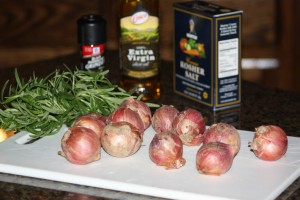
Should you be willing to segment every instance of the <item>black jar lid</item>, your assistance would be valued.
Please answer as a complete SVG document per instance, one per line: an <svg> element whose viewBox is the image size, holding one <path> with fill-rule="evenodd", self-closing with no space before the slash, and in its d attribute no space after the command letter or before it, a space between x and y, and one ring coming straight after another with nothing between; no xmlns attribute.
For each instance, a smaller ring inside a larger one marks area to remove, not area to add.
<svg viewBox="0 0 300 200"><path fill-rule="evenodd" d="M86 45L94 45L101 44L105 42L106 42L106 21L99 15L91 14L87 14L89 15L84 15L80 18L77 21L77 27L78 43Z"/></svg>

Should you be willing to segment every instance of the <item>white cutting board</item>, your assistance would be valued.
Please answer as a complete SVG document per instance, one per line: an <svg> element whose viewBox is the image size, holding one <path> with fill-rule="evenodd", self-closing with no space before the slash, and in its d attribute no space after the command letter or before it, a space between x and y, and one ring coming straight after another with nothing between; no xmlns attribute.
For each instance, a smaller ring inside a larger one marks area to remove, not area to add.
<svg viewBox="0 0 300 200"><path fill-rule="evenodd" d="M199 147L184 147L184 157L187 161L186 165L179 169L167 170L163 167L156 166L150 159L148 155L149 144L154 134L152 127L146 130L142 147L137 153L130 157L124 158L118 158L112 157L105 153L103 148L101 152L102 156L100 160L87 165L75 165L70 163L64 158L56 153L61 150L60 143L63 133L68 129L64 126L58 134L43 138L31 144L24 145L16 143L16 140L20 141L27 133L21 132L1 143L0 144L0 172L39 178L76 184L141 194L174 199L236 199L274 199L292 183L300 175L300 138L293 137L289 137L288 150L286 156L275 162L269 162L258 159L250 150L248 146L248 141L252 141L254 132L244 131L239 131L242 140L240 152L236 157L231 168L227 173L220 176L212 176L199 174L196 169L195 164L195 156Z"/></svg>

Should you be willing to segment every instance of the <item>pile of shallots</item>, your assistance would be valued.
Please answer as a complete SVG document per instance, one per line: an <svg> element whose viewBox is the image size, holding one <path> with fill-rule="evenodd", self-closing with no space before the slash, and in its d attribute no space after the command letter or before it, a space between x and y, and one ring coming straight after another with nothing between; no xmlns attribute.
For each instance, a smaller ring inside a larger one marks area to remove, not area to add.
<svg viewBox="0 0 300 200"><path fill-rule="evenodd" d="M183 146L199 146L195 159L197 171L202 174L215 175L220 175L226 173L231 167L234 159L240 150L241 144L240 135L234 126L226 123L220 123L214 124L206 129L205 119L199 111L190 108L182 111L181 112L172 105L164 105L155 110L152 117L150 109L146 103L132 98L128 98L112 113L107 117L94 113L84 115L77 119L69 129L65 133L61 141L62 150L58 153L72 163L77 164L86 164L100 159L102 147L109 155L120 158L130 156L136 153L141 147L145 130L152 124L155 133L149 145L149 156L152 162L167 169L177 169L185 165L186 161L183 156ZM250 148L259 159L271 161L277 160L283 156L287 150L287 137L284 131L277 126L270 125L268 126L261 126L257 128L252 142L249 143Z"/></svg>
<svg viewBox="0 0 300 200"><path fill-rule="evenodd" d="M196 166L199 173L214 175L218 175L226 173L231 167L233 162L234 157L238 154L241 144L240 136L235 127L229 124L223 123L219 123L211 125L204 135L203 144L198 151L196 157Z"/></svg>
<svg viewBox="0 0 300 200"><path fill-rule="evenodd" d="M231 125L223 123L213 124L210 128L206 130L205 121L202 115L199 111L190 108L180 112L174 107L169 105L164 105L156 110L152 118L152 125L156 133L156 134L150 144L150 148L149 152L151 160L158 165L164 166L168 169L177 168L181 167L185 164L185 160L182 156L183 149L183 145L190 146L201 146L197 152L196 157L196 167L199 173L214 175L219 175L228 171L232 165L233 159L238 153L241 144L239 135L236 129Z"/></svg>
<svg viewBox="0 0 300 200"><path fill-rule="evenodd" d="M149 153L151 160L158 165L167 167L165 169L179 168L185 165L185 160L183 157L183 145L190 146L200 146L196 154L196 167L199 173L211 175L220 175L226 173L231 167L234 159L240 150L241 144L240 135L234 126L226 123L219 123L211 125L206 131L205 120L199 111L192 109L187 109L181 112L171 105L163 105L154 112L152 119L152 126L156 133L150 144ZM273 161L280 159L287 152L287 137L285 133L280 127L272 125L262 126L257 128L252 142L249 142L249 145L256 156L262 160Z"/></svg>
<svg viewBox="0 0 300 200"><path fill-rule="evenodd" d="M95 113L84 115L78 118L66 132L61 140L62 151L59 151L59 155L63 156L72 163L77 164L86 164L100 159L100 152L101 146L109 155L116 157L127 157L137 152L141 146L144 132L151 124L151 109L143 102L132 98L128 98L113 112L107 117L105 117Z"/></svg>
<svg viewBox="0 0 300 200"><path fill-rule="evenodd" d="M203 117L199 111L192 109L187 109L183 111L179 112L174 106L168 105L163 105L155 111L152 117L152 126L156 133L150 144L149 149L149 154L152 161L158 165L167 167L165 169L176 169L184 166L186 161L183 157L183 145L190 146L196 146L200 145L203 141L203 136L205 129L205 121Z"/></svg>

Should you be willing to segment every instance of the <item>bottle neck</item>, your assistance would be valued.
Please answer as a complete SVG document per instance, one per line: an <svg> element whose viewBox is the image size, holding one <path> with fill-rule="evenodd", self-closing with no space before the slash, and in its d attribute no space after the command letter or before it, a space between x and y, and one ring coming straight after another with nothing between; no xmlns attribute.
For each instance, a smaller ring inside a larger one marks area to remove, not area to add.
<svg viewBox="0 0 300 200"><path fill-rule="evenodd" d="M158 0L123 0L125 1L121 1L120 8L120 16L122 17L129 16L139 11L147 11L150 15L154 16L158 16L159 8L158 10L159 5Z"/></svg>

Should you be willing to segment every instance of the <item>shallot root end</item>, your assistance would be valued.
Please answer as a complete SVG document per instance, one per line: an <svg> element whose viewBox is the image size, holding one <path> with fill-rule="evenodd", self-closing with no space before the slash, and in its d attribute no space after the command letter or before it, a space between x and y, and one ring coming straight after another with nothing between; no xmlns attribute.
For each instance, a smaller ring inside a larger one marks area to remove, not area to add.
<svg viewBox="0 0 300 200"><path fill-rule="evenodd" d="M180 158L174 162L171 163L166 166L167 171L168 170L173 169L177 169L184 166L186 162L187 161L183 158Z"/></svg>
<svg viewBox="0 0 300 200"><path fill-rule="evenodd" d="M63 156L61 157L66 157L65 153L62 151L58 151L58 155Z"/></svg>

